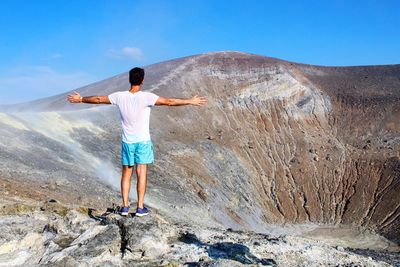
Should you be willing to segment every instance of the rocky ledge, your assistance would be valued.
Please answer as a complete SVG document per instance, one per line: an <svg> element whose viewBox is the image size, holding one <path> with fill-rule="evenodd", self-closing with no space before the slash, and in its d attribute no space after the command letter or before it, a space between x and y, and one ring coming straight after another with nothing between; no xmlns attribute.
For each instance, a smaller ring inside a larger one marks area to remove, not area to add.
<svg viewBox="0 0 400 267"><path fill-rule="evenodd" d="M2 199L0 213L0 266L230 266L379 266L400 266L400 255L392 252L350 249L329 245L323 242L296 236L274 236L248 231L236 231L229 229L209 228L177 222L155 209L146 217L135 217L133 213L125 218L115 213L116 208L110 208L104 211L83 207L73 207L64 205L54 199L43 202L28 202Z"/></svg>

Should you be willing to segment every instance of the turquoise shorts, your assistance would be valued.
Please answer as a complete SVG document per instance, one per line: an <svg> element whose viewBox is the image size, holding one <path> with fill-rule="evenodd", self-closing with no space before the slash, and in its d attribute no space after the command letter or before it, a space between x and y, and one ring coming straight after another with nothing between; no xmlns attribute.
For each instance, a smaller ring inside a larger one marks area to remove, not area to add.
<svg viewBox="0 0 400 267"><path fill-rule="evenodd" d="M150 141L145 141L134 143L128 143L122 142L121 155L121 159L122 165L127 166L132 166L136 164L149 164L153 163L154 159L153 146L152 141L148 140Z"/></svg>

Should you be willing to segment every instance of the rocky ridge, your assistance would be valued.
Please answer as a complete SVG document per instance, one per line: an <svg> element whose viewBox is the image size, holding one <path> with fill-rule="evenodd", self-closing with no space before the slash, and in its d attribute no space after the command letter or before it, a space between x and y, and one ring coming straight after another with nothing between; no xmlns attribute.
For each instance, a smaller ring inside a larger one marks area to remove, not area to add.
<svg viewBox="0 0 400 267"><path fill-rule="evenodd" d="M398 193L400 182L400 65L348 67L326 67L307 65L238 52L221 52L204 54L160 63L146 67L146 81L144 89L163 96L188 97L197 94L205 95L209 101L207 107L153 108L151 126L156 155L155 164L150 168L147 203L176 222L208 228L231 229L235 231L251 231L268 235L275 225L319 225L323 227L341 227L358 228L379 233L398 245L400 238L400 201ZM38 201L52 198L69 205L89 206L102 211L118 201L120 128L117 109L109 107L67 104L66 93L29 103L1 108L0 119L0 187L3 197L19 196ZM76 90L85 95L107 94L128 88L127 73Z"/></svg>
<svg viewBox="0 0 400 267"><path fill-rule="evenodd" d="M0 246L0 266L322 266L395 266L400 264L400 256L396 253L346 249L339 246L330 246L320 241L297 236L274 236L248 231L236 231L231 229L211 228L178 222L153 210L148 216L139 218L131 214L127 218L115 214L111 208L105 211L82 207L72 207L64 205L55 200L27 205L22 199L14 200L2 203L0 219L1 232L0 237L3 242Z"/></svg>

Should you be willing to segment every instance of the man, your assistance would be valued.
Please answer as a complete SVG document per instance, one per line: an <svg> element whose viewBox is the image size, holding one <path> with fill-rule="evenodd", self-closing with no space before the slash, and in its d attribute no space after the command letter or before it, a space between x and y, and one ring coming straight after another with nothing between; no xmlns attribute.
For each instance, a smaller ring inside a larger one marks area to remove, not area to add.
<svg viewBox="0 0 400 267"><path fill-rule="evenodd" d="M117 92L111 94L107 96L90 96L84 97L76 92L68 96L68 101L72 103L107 104L113 104L118 106L122 125L122 144L121 148L122 168L121 188L122 198L122 207L119 214L126 216L129 212L128 198L130 189L130 180L135 165L136 165L137 185L137 195L138 199L136 212L136 216L143 216L148 214L149 210L144 205L144 197L146 189L147 179L147 165L153 163L154 158L153 153L153 145L150 137L149 128L150 111L152 106L157 105L177 106L186 105L191 105L200 106L206 104L207 100L203 97L196 96L187 99L169 98L161 97L149 92L140 91L144 81L144 70L140 68L132 68L129 73L130 90Z"/></svg>

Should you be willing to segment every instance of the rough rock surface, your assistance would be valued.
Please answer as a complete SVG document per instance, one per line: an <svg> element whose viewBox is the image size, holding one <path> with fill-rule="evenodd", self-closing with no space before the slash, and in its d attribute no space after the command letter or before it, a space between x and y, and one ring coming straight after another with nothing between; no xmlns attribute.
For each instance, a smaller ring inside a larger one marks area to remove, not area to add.
<svg viewBox="0 0 400 267"><path fill-rule="evenodd" d="M0 219L0 266L144 266L219 266L223 267L244 266L394 266L400 263L400 255L396 253L362 250L353 250L330 246L320 241L296 236L280 236L276 237L250 231L237 231L230 229L210 228L180 223L154 212L145 217L136 217L132 214L126 218L109 211L107 212L82 207L74 208L55 202L36 203L35 205L26 205L22 200L3 203Z"/></svg>
<svg viewBox="0 0 400 267"><path fill-rule="evenodd" d="M321 67L288 62L271 58L236 52L222 52L194 56L160 63L146 67L146 81L144 89L163 96L188 97L198 93L207 97L210 103L205 107L155 107L152 112L151 130L155 146L156 160L149 173L147 203L180 222L194 223L208 227L220 227L269 233L271 224L322 224L364 228L380 233L395 243L400 243L400 75L400 65L351 67ZM120 132L118 112L113 106L72 105L66 102L66 93L20 105L3 107L0 116L0 189L3 196L19 195L38 200L53 198L68 204L103 209L118 201ZM128 88L126 73L79 89L83 95L102 95Z"/></svg>

